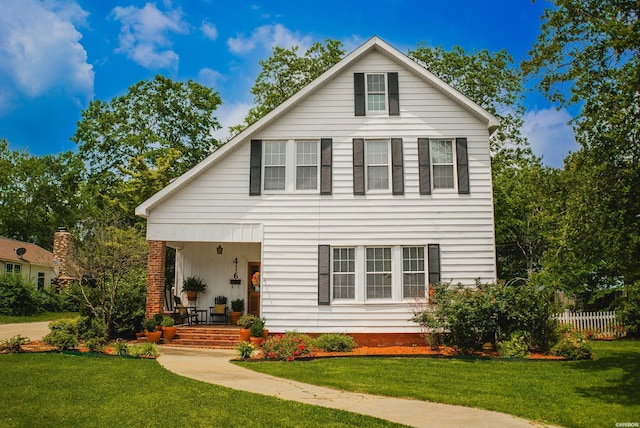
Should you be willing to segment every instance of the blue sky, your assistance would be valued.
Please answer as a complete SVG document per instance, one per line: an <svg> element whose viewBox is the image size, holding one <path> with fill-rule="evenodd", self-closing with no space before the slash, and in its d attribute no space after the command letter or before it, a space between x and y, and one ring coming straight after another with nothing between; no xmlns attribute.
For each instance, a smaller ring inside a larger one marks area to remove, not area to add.
<svg viewBox="0 0 640 428"><path fill-rule="evenodd" d="M330 38L342 41L348 52L375 34L405 53L422 40L429 45L493 51L507 49L518 63L525 58L539 32L541 11L551 3L541 0L490 0L482 2L475 0L375 0L360 2L326 0L321 2L277 1L160 0L153 2L126 0L0 0L0 138L8 139L11 150L28 149L34 156L77 149L70 139L83 110L93 98L107 101L126 92L129 86L160 73L177 81L192 79L219 91L224 104L219 108L218 117L225 128L240 122L254 101L250 90L260 70L258 61L269 57L272 47L299 45L302 51L314 42ZM535 91L527 96L524 132L536 153L549 165L561 166L564 155L577 149L571 129L565 124L572 116L565 110L558 111ZM221 139L227 134L224 130L215 134Z"/></svg>

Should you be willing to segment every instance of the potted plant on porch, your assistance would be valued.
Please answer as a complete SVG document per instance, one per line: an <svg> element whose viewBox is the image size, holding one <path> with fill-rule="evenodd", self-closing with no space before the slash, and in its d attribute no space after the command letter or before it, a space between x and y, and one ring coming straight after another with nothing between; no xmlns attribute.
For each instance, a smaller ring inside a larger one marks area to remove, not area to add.
<svg viewBox="0 0 640 428"><path fill-rule="evenodd" d="M201 278L194 276L190 276L183 280L182 291L187 293L187 298L189 302L195 302L197 299L199 293L203 293L207 290L207 285Z"/></svg>
<svg viewBox="0 0 640 428"><path fill-rule="evenodd" d="M250 329L254 322L258 318L251 314L247 314L240 317L237 323L240 327L239 333L242 341L250 341Z"/></svg>
<svg viewBox="0 0 640 428"><path fill-rule="evenodd" d="M232 325L237 325L239 319L242 315L244 310L244 300L242 299L236 299L231 302L231 312L229 313L231 326Z"/></svg>
<svg viewBox="0 0 640 428"><path fill-rule="evenodd" d="M256 317L255 318L250 328L250 342L255 346L261 346L263 340L263 335L265 323L264 319Z"/></svg>
<svg viewBox="0 0 640 428"><path fill-rule="evenodd" d="M165 340L170 340L174 338L177 331L177 327L174 324L175 322L173 318L168 316L163 316L162 324L163 328L163 335Z"/></svg>
<svg viewBox="0 0 640 428"><path fill-rule="evenodd" d="M145 331L145 335L149 343L159 343L160 338L162 333L161 331L156 331L156 320L153 318L149 318L144 321Z"/></svg>

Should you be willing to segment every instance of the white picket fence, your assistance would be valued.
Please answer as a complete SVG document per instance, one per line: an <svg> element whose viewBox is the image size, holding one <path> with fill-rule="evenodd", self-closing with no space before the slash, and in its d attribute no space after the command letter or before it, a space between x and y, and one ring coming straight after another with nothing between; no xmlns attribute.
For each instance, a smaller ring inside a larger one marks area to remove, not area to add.
<svg viewBox="0 0 640 428"><path fill-rule="evenodd" d="M555 315L555 318L562 324L568 324L574 329L580 331L591 331L595 333L596 337L621 337L624 333L616 318L615 311L603 312L572 312L568 311Z"/></svg>

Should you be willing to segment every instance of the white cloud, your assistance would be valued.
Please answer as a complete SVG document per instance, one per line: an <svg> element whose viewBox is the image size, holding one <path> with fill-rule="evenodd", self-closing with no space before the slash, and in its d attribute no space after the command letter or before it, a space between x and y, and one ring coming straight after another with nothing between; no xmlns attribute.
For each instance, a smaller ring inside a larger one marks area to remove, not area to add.
<svg viewBox="0 0 640 428"><path fill-rule="evenodd" d="M266 25L259 27L252 31L251 36L247 37L243 34L239 34L234 38L229 38L226 43L233 54L243 55L253 50L258 46L270 49L276 46L287 48L297 45L303 51L309 48L313 42L312 36L302 36L298 33L295 33L280 24L274 25Z"/></svg>
<svg viewBox="0 0 640 428"><path fill-rule="evenodd" d="M524 117L524 122L522 130L523 135L527 137L534 153L539 156L543 156L543 160L545 164L556 167L562 166L564 157L570 152L577 150L579 147L575 140L575 136L571 127L566 123L573 118L566 109L557 110L553 108L528 111Z"/></svg>
<svg viewBox="0 0 640 428"><path fill-rule="evenodd" d="M31 97L38 97L55 90L79 98L84 102L93 96L94 84L94 73L92 65L87 62L87 53L80 42L82 35L76 30L76 25L84 25L88 14L74 2L60 2L56 1L40 2L32 0L0 0L0 78L0 105L6 105L13 98L18 97L22 94Z"/></svg>
<svg viewBox="0 0 640 428"><path fill-rule="evenodd" d="M216 116L222 128L212 133L213 136L220 141L226 141L229 136L229 132L228 128L242 123L252 105L249 103L237 102L239 103L228 104L224 104L219 107L217 111Z"/></svg>
<svg viewBox="0 0 640 428"><path fill-rule="evenodd" d="M203 84L203 85L215 88L217 84L221 81L226 80L225 76L218 72L212 69L208 68L204 68L199 71L197 79L199 83Z"/></svg>
<svg viewBox="0 0 640 428"><path fill-rule="evenodd" d="M212 24L205 20L205 21L202 22L201 26L201 30L205 36L206 37L211 40L214 41L216 40L218 36L218 32L216 26Z"/></svg>
<svg viewBox="0 0 640 428"><path fill-rule="evenodd" d="M158 9L154 3L148 3L142 8L137 8L133 6L125 7L117 7L113 9L112 14L121 24L121 31L119 37L120 45L116 51L124 53L129 58L145 68L151 69L166 68L173 69L177 67L179 59L178 55L171 49L171 41L169 37L170 33L183 34L188 33L188 25L182 20L182 11L178 9L168 10L164 13Z"/></svg>

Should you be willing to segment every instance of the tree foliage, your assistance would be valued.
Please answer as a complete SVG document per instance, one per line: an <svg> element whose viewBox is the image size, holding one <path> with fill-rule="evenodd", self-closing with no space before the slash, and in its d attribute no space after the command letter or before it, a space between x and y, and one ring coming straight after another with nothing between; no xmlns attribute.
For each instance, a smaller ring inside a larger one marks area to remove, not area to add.
<svg viewBox="0 0 640 428"><path fill-rule="evenodd" d="M572 289L584 287L590 277L609 278L622 276L627 284L640 279L640 195L640 71L640 24L638 20L640 6L636 0L554 0L554 7L545 10L541 32L530 54L531 58L523 63L523 68L530 76L539 78L538 87L552 100L563 106L575 105L580 110L573 123L581 149L565 161L565 183L572 191L566 195L560 231L548 256L548 266Z"/></svg>
<svg viewBox="0 0 640 428"><path fill-rule="evenodd" d="M89 184L102 206L118 207L133 219L133 208L210 154L220 144L211 134L221 126L213 114L221 103L218 93L193 81L175 82L168 78L158 75L152 80L141 81L130 87L127 93L108 102L97 100L90 103L89 107L82 112L82 118L72 140L78 144L80 154L90 167Z"/></svg>
<svg viewBox="0 0 640 428"><path fill-rule="evenodd" d="M262 68L251 91L254 96L255 106L250 109L243 123L230 128L232 134L237 134L257 121L341 60L344 54L341 42L327 38L324 43L316 42L300 56L298 52L298 45L291 48L274 47L271 57L259 62Z"/></svg>

